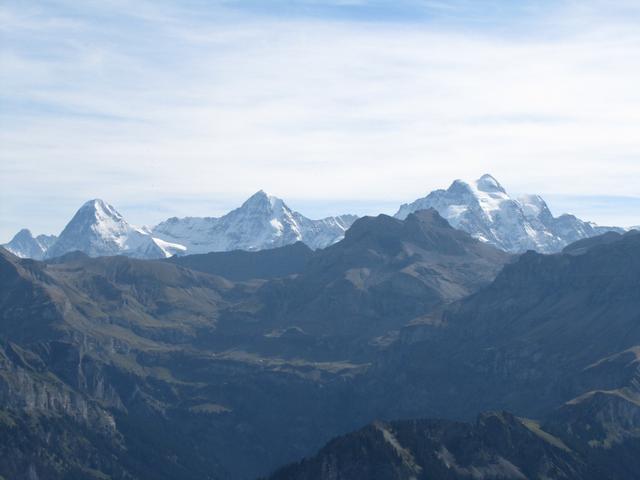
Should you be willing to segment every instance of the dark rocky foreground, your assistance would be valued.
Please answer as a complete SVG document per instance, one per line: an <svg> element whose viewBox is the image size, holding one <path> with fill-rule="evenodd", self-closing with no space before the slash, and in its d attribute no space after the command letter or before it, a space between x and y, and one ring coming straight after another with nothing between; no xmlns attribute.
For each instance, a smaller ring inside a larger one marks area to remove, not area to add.
<svg viewBox="0 0 640 480"><path fill-rule="evenodd" d="M375 425L332 442L317 456L277 475L310 474L329 457L346 467L363 450L361 465L387 458L389 475L402 475L411 467L415 478L444 461L431 451L435 448L462 470L506 460L531 478L551 465L559 472L586 472L595 465L617 465L610 478L634 478L640 428L637 412L637 353L640 349L640 235L629 234L583 244L563 254L511 257L452 228L433 211L423 211L402 221L384 216L358 220L340 243L314 253L294 245L269 254L232 252L164 262L117 257L89 258L78 253L45 262L19 259L2 250L0 256L0 475L13 479L62 479L89 478L156 479L254 478L313 453L332 438L378 420ZM513 455L528 448L545 454L538 463ZM485 414L475 424L464 423L486 410L508 410L514 414ZM394 422L395 418L447 418L452 420Z"/></svg>
<svg viewBox="0 0 640 480"><path fill-rule="evenodd" d="M595 480L636 478L640 467L637 453L640 446L637 429L640 405L617 392L592 394L576 404L569 404L553 414L544 422L518 417L506 412L482 413L472 424L445 420L412 420L388 422L376 422L358 431L332 440L315 455L281 469L270 476L270 480L444 479L449 480L481 478L486 479L556 479Z"/></svg>

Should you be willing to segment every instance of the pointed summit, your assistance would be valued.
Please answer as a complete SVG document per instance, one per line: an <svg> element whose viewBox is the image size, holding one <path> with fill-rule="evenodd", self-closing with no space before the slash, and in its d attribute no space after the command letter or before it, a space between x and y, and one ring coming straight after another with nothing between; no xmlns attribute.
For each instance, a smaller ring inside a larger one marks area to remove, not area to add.
<svg viewBox="0 0 640 480"><path fill-rule="evenodd" d="M244 202L240 208L243 209L249 208L249 209L272 210L278 208L288 208L281 199L274 196L268 195L265 191L261 189L250 197Z"/></svg>
<svg viewBox="0 0 640 480"><path fill-rule="evenodd" d="M180 219L171 219L155 226L152 231L153 235L168 242L178 243L187 247L189 253L203 253L236 250L259 250L279 247L302 241L313 249L326 247L342 239L345 232L357 217L349 215L312 220L289 208L282 199L268 194L263 190L259 190L246 200L241 206L218 218L208 217L203 218L191 217Z"/></svg>
<svg viewBox="0 0 640 480"><path fill-rule="evenodd" d="M455 179L452 183L447 190L449 192L462 195L467 194L473 194L473 189L470 184L460 179Z"/></svg>
<svg viewBox="0 0 640 480"><path fill-rule="evenodd" d="M15 241L24 241L35 240L30 230L26 228L23 228L13 237L12 242Z"/></svg>
<svg viewBox="0 0 640 480"><path fill-rule="evenodd" d="M525 215L529 219L539 219L543 221L554 218L553 217L545 201L538 195L533 195L527 194L519 197L517 200L521 206Z"/></svg>
<svg viewBox="0 0 640 480"><path fill-rule="evenodd" d="M506 193L505 189L502 186L492 175L488 174L484 174L475 182L476 186L479 191L490 193L491 192L495 192Z"/></svg>
<svg viewBox="0 0 640 480"><path fill-rule="evenodd" d="M91 256L114 255L120 253L127 235L132 229L119 212L112 206L100 199L93 199L84 203L75 214L63 230L55 244L47 252L47 258L53 258L72 251L81 251Z"/></svg>
<svg viewBox="0 0 640 480"><path fill-rule="evenodd" d="M73 251L80 251L90 256L105 256L126 254L140 248L140 244L147 244L151 237L145 232L130 225L113 206L101 199L93 199L84 203L66 226L55 243L46 253L46 258L54 258Z"/></svg>
<svg viewBox="0 0 640 480"><path fill-rule="evenodd" d="M126 232L131 228L121 214L111 205L100 199L94 199L84 203L65 228L60 237L61 240L65 234L82 231L88 228L98 235L109 234L118 235Z"/></svg>
<svg viewBox="0 0 640 480"><path fill-rule="evenodd" d="M103 256L124 255L140 258L164 258L176 253L181 253L186 249L181 245L162 241L152 237L148 231L130 225L124 218L113 206L101 199L92 199L82 205L62 232L57 240L46 253L46 258L53 258L75 251L80 251L91 257Z"/></svg>
<svg viewBox="0 0 640 480"><path fill-rule="evenodd" d="M85 208L97 208L101 207L104 208L108 206L108 205L104 200L97 198L93 199L91 199L85 202L80 208L80 209Z"/></svg>
<svg viewBox="0 0 640 480"><path fill-rule="evenodd" d="M269 195L262 189L260 189L248 198L244 203L251 202L261 202L265 201L269 199Z"/></svg>
<svg viewBox="0 0 640 480"><path fill-rule="evenodd" d="M82 216L87 215L94 218L98 221L103 221L107 219L111 219L117 222L124 221L122 215L111 205L101 199L93 199L84 203L80 208L76 214L76 216L80 215Z"/></svg>
<svg viewBox="0 0 640 480"><path fill-rule="evenodd" d="M25 258L42 259L46 250L48 248L35 238L29 230L25 228L19 231L12 239L9 243L2 246L15 255L21 258Z"/></svg>

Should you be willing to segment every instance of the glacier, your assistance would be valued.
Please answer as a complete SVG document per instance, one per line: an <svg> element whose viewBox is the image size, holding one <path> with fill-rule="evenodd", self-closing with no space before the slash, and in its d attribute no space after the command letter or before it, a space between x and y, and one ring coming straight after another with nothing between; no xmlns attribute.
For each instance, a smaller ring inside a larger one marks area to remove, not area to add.
<svg viewBox="0 0 640 480"><path fill-rule="evenodd" d="M480 240L512 253L519 253L529 250L533 250L543 253L556 253L572 242L610 231L624 232L624 229L616 227L602 227L590 222L586 222L570 214L565 214L554 217L545 201L539 195L524 195L518 198L512 198L498 181L488 173L473 182L467 182L457 179L446 190L440 189L410 203L401 205L395 217L401 219L418 210L433 208L454 227L465 231Z"/></svg>

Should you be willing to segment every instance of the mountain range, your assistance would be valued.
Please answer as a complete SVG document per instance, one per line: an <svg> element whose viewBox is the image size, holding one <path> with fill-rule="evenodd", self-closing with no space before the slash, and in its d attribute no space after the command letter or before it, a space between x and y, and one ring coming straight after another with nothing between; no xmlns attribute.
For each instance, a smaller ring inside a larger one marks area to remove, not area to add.
<svg viewBox="0 0 640 480"><path fill-rule="evenodd" d="M374 393L367 389L370 409L385 417L408 418L436 412L449 418L386 422L376 421L361 430L333 439L315 454L276 471L270 480L307 479L464 479L475 478L632 479L640 469L640 371L639 274L640 232L613 233L579 242L566 248L564 254L551 256L528 252L505 266L490 285L469 296L434 309L429 314L406 324L383 358L368 372L371 377L389 379ZM474 422L454 421L489 407L518 410L520 417L502 410L481 413Z"/></svg>
<svg viewBox="0 0 640 480"><path fill-rule="evenodd" d="M81 251L91 256L125 255L136 258L162 258L178 255L238 250L254 251L279 247L302 241L313 250L324 248L342 239L346 231L356 219L356 215L343 215L316 220L312 220L291 209L280 199L259 191L248 199L238 208L221 217L201 217L171 218L151 228L132 227L110 204L98 199L89 201L82 206L67 225L59 237L40 235L34 238L28 230L23 229L3 247L20 257L37 259L52 258L74 250ZM621 233L625 230L617 227L601 227L568 214L554 217L541 197L534 195L511 198L504 188L491 175L483 175L479 180L469 183L457 179L447 190L435 190L425 197L401 206L395 216L401 220L417 210L433 208L454 227L465 231L477 239L511 253L521 253L529 249L544 253L556 253L572 242L610 231Z"/></svg>
<svg viewBox="0 0 640 480"><path fill-rule="evenodd" d="M56 242L57 238L55 235L39 235L35 238L29 229L22 229L13 237L11 241L3 246L5 248L16 255L22 258L30 258L42 261L48 249Z"/></svg>
<svg viewBox="0 0 640 480"><path fill-rule="evenodd" d="M179 218L171 218L155 226L151 231L153 235L164 240L184 245L189 253L205 253L217 251L246 250L251 251L279 247L301 241L313 249L322 248L332 244L343 238L345 232L357 217L353 215L344 215L316 220L311 220L301 214L290 209L281 199L267 194L261 190L253 195L238 208L219 218L210 217L200 218L195 217Z"/></svg>
<svg viewBox="0 0 640 480"><path fill-rule="evenodd" d="M34 238L28 230L22 230L4 247L19 257L36 259L53 258L74 251L80 251L92 257L116 255L123 255L135 258L158 259L176 255L206 253L214 251L246 250L250 251L274 248L302 241L314 249L327 246L341 239L345 231L357 217L353 215L345 215L317 220L311 220L292 210L280 199L259 190L238 208L219 218L211 217L171 218L152 228L136 227L128 223L114 207L100 199L91 200L82 205L58 237L41 235Z"/></svg>
<svg viewBox="0 0 640 480"><path fill-rule="evenodd" d="M402 205L395 216L402 219L412 212L423 209L434 208L454 227L464 230L476 238L509 252L516 253L532 250L544 253L555 253L570 243L609 231L624 232L622 228L596 226L591 222L585 222L572 215L564 214L558 217L553 216L545 201L539 195L525 195L515 199L511 197L497 180L490 175L486 174L473 182L469 183L456 179L447 190L437 190L411 203Z"/></svg>
<svg viewBox="0 0 640 480"><path fill-rule="evenodd" d="M640 350L640 233L609 233L572 243L557 254L510 254L454 228L432 208L409 214L404 220L384 215L357 219L336 244L314 251L300 242L268 250L218 252L148 261L124 256L94 258L77 251L43 261L21 259L0 248L0 474L6 478L249 479L275 472L273 478L425 478L434 471L442 478L597 478L628 480L636 478L640 448L639 354Z"/></svg>
<svg viewBox="0 0 640 480"><path fill-rule="evenodd" d="M154 237L147 231L130 225L115 208L101 200L95 199L87 202L80 208L51 246L45 253L44 258L54 258L73 251L79 251L91 256L107 256L121 254L136 258L165 258L175 253L182 252L186 250L182 245L166 242Z"/></svg>

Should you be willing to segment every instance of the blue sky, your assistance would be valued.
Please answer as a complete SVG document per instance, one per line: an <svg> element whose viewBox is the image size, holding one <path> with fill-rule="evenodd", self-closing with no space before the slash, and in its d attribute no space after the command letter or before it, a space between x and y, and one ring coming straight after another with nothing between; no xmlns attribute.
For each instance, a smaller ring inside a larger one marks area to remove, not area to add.
<svg viewBox="0 0 640 480"><path fill-rule="evenodd" d="M88 198L101 197L113 204L134 224L152 224L171 216L223 214L261 187L311 217L348 212L362 214L393 213L397 206L460 178L471 179L490 171L513 193L540 193L548 199L554 213L568 211L603 224L640 225L640 4L636 1L371 0L231 1L9 1L0 4L0 241L6 241L22 226L39 233L58 233L77 208Z"/></svg>

